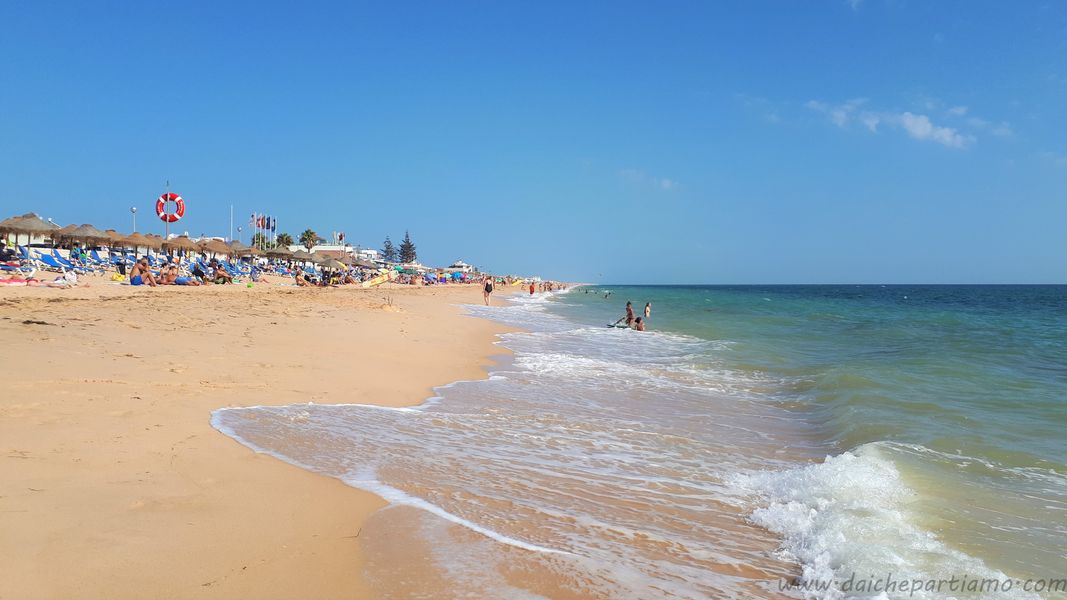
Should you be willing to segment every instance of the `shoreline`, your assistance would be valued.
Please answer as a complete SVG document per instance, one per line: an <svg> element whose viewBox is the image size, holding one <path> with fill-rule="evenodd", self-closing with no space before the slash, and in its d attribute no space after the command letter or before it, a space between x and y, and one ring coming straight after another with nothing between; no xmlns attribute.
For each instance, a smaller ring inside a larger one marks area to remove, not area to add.
<svg viewBox="0 0 1067 600"><path fill-rule="evenodd" d="M0 557L15 575L0 583L0 598L127 597L365 597L371 594L363 575L364 554L357 540L364 521L388 503L374 494L254 452L211 426L211 412L224 407L304 403L357 403L396 407L419 405L434 395L433 388L460 380L486 378L492 358L508 352L493 343L508 327L464 315L457 304L482 301L479 286L365 290L300 290L271 286L141 290L99 284L73 290L23 288L0 295L0 326L10 351L8 391L0 405L0 438L5 439L0 494L0 522L8 534L0 543Z"/></svg>

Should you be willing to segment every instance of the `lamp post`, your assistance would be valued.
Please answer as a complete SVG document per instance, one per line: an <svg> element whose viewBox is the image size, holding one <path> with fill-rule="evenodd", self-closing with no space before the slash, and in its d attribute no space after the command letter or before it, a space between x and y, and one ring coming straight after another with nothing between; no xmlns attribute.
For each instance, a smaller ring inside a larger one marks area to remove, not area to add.
<svg viewBox="0 0 1067 600"><path fill-rule="evenodd" d="M137 232L136 222L136 218L137 208L138 207L134 206L130 208L130 211L132 216L133 226L133 232Z"/></svg>
<svg viewBox="0 0 1067 600"><path fill-rule="evenodd" d="M239 242L241 242L243 244L242 227L238 225L237 229L239 236Z"/></svg>

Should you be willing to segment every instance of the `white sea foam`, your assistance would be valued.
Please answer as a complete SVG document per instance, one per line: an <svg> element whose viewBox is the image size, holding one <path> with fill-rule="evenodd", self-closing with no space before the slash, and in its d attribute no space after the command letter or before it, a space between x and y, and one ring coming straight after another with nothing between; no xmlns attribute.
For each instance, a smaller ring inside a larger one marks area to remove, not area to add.
<svg viewBox="0 0 1067 600"><path fill-rule="evenodd" d="M775 464L774 453L783 444L765 429L780 416L775 409L727 392L730 385L739 390L758 381L715 365L714 355L722 346L693 338L663 334L635 335L599 328L581 328L547 311L544 296L501 307L468 307L472 313L527 327L529 333L503 335L503 342L516 353L512 364L501 366L486 380L458 383L437 389L438 399L410 409L386 409L358 404L271 406L216 411L213 425L251 448L376 493L395 505L411 506L498 543L540 555L540 566L611 597L652 597L698 598L749 595L760 585L744 578L709 573L730 571L738 564L764 566L775 541L737 515L738 496L723 479L738 468Z"/></svg>
<svg viewBox="0 0 1067 600"><path fill-rule="evenodd" d="M476 532L496 541L504 544L525 550L549 554L568 554L564 551L545 547L530 543L507 536L450 513L436 505L378 481L371 469L363 469L363 471L341 478L350 485L374 493L394 505L409 506L420 509Z"/></svg>
<svg viewBox="0 0 1067 600"><path fill-rule="evenodd" d="M851 589L843 582L894 579L898 581L932 581L955 578L1007 580L1008 576L987 566L980 560L950 547L931 531L920 525L921 515L913 509L917 493L905 483L897 467L884 454L884 445L875 442L827 459L821 462L790 469L751 473L732 477L730 483L761 497L762 503L752 514L753 521L782 536L782 555L802 565L802 580L809 582L835 582L844 587L825 591L807 591L805 598L980 598L984 595L950 594L944 586L940 592L912 591L889 593ZM997 596L1003 598L1039 598L1017 589Z"/></svg>

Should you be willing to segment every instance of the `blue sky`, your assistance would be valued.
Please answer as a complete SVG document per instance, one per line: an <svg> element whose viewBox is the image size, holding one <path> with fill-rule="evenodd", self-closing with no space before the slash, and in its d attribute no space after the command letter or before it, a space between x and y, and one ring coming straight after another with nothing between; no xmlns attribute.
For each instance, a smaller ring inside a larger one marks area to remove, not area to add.
<svg viewBox="0 0 1067 600"><path fill-rule="evenodd" d="M189 203L179 230L227 236L231 203L239 223L255 210L276 215L284 232L345 230L352 241L377 247L388 233L395 241L410 229L424 263L441 264L460 258L489 269L585 281L660 283L921 282L1067 282L1067 3L873 0L810 2L446 2L442 3L4 2L0 11L0 218L32 209L57 221L130 229L129 206L138 205L140 230L163 232L151 206L167 180Z"/></svg>

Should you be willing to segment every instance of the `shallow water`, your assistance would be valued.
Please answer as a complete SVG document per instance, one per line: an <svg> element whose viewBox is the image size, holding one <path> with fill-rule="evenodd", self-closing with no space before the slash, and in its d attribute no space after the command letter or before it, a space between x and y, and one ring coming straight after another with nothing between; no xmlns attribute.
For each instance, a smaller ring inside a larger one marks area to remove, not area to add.
<svg viewBox="0 0 1067 600"><path fill-rule="evenodd" d="M890 307L904 291L755 288L616 288L608 300L605 288L579 289L567 294L521 298L505 307L469 307L470 314L522 327L529 333L506 334L499 342L515 352L484 381L457 382L417 409L391 409L352 405L302 405L219 410L212 419L216 427L255 449L379 494L393 504L370 522L364 546L397 560L370 562L367 573L383 597L431 596L445 586L452 597L776 597L781 583L801 574L812 581L889 571L900 577L983 576L1051 577L1062 562L1065 536L1062 436L1061 387L1067 380L1056 367L1063 339L1048 331L1064 323L1035 308L1029 333L1004 315L995 292L979 310L952 294L933 305ZM605 328L624 298L653 302L652 331L643 333ZM433 572L433 586L398 577L407 561ZM1030 405L1023 415L989 386L1027 395ZM424 553L389 550L398 534ZM1004 320L1011 321L1007 339L982 328ZM1062 295L1040 296L1049 311L1061 308ZM1014 590L1002 597L1037 597ZM830 590L807 596L843 597Z"/></svg>

